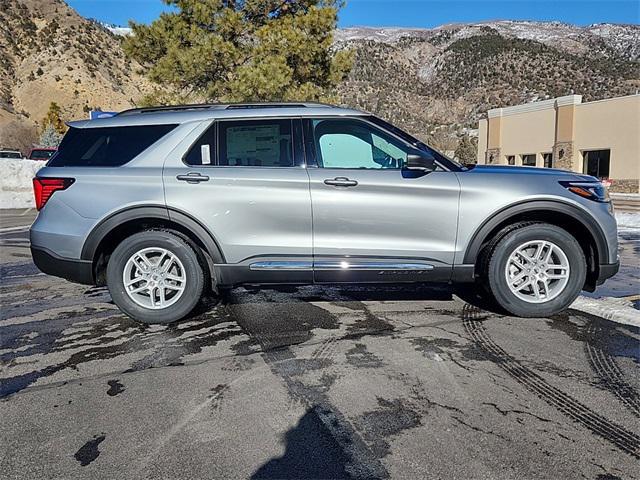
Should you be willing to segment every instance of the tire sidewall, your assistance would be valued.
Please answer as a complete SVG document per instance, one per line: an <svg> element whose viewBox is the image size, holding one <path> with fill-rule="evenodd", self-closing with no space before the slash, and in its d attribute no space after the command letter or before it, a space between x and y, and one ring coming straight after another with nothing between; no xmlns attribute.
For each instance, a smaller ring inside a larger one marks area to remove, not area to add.
<svg viewBox="0 0 640 480"><path fill-rule="evenodd" d="M197 255L192 246L179 237L169 232L159 231L147 231L135 234L121 242L111 255L107 267L107 284L112 298L118 307L126 314L136 320L145 323L170 323L178 320L188 315L199 302L204 286L204 274ZM164 309L154 310L145 308L137 304L125 291L123 280L123 273L126 263L134 253L149 247L164 248L177 256L184 266L186 278L186 286L181 298L172 305Z"/></svg>
<svg viewBox="0 0 640 480"><path fill-rule="evenodd" d="M493 295L501 306L514 315L525 317L541 317L557 313L567 308L579 294L583 287L586 276L586 261L581 247L574 237L563 229L554 226L537 224L525 227L510 233L498 243L494 250L489 264L488 273L489 286ZM511 291L505 277L505 271L508 259L515 249L527 241L543 240L551 242L557 245L566 254L570 268L570 276L567 284L562 292L552 300L542 303L529 303L516 297Z"/></svg>

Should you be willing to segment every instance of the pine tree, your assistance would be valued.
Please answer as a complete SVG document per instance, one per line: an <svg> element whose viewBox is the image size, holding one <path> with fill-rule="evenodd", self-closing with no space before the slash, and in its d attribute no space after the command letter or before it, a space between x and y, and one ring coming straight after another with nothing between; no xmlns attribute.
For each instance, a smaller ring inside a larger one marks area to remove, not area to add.
<svg viewBox="0 0 640 480"><path fill-rule="evenodd" d="M48 123L42 132L39 139L39 145L45 147L58 147L62 139L63 135L56 130L52 123Z"/></svg>
<svg viewBox="0 0 640 480"><path fill-rule="evenodd" d="M51 102L48 109L47 113L43 119L41 124L43 129L47 129L47 126L52 125L56 132L62 134L66 131L66 127L61 117L61 109L59 105L55 102Z"/></svg>
<svg viewBox="0 0 640 480"><path fill-rule="evenodd" d="M165 14L149 25L130 23L134 33L123 41L125 52L145 66L147 77L158 85L156 92L145 99L144 103L170 103L196 101L293 101L309 100L332 101L334 89L351 68L351 52L333 50L333 33L336 27L338 10L342 5L342 0L163 0L176 10Z"/></svg>
<svg viewBox="0 0 640 480"><path fill-rule="evenodd" d="M455 151L455 158L460 162L469 164L472 163L476 163L477 159L477 146L471 138L467 135L463 135Z"/></svg>

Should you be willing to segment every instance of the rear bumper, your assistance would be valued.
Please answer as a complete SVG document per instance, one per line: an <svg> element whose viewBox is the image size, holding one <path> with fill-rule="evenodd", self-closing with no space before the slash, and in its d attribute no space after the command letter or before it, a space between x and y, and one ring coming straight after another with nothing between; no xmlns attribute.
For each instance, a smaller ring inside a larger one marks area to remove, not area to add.
<svg viewBox="0 0 640 480"><path fill-rule="evenodd" d="M47 249L42 247L35 247L31 246L31 252L34 263L43 273L63 278L72 282L90 285L94 285L92 263L93 262L84 260L64 258L59 256Z"/></svg>
<svg viewBox="0 0 640 480"><path fill-rule="evenodd" d="M619 260L612 264L599 264L599 274L597 280L597 285L601 285L608 279L614 276L619 270L620 266Z"/></svg>

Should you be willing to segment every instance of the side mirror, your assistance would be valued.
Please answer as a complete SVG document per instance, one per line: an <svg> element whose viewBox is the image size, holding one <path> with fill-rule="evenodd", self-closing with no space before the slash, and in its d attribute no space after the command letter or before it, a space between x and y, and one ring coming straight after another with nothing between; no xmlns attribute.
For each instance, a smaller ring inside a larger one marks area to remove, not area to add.
<svg viewBox="0 0 640 480"><path fill-rule="evenodd" d="M406 159L405 168L411 170L417 170L425 172L431 172L435 170L435 163L434 159L429 157L418 154L408 154Z"/></svg>

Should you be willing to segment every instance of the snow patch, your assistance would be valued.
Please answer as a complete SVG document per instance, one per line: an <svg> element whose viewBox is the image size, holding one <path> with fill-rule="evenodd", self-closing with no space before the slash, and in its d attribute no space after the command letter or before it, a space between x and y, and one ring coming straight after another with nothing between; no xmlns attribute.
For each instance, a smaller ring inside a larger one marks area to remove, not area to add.
<svg viewBox="0 0 640 480"><path fill-rule="evenodd" d="M28 208L34 206L34 199L32 181L39 169L45 165L46 162L23 159L19 160L13 159L0 158L0 209L19 208Z"/></svg>
<svg viewBox="0 0 640 480"><path fill-rule="evenodd" d="M112 33L119 36L127 36L132 34L132 29L129 27L123 27L118 25L103 23L101 25Z"/></svg>
<svg viewBox="0 0 640 480"><path fill-rule="evenodd" d="M600 317L613 322L638 327L640 327L640 312L634 308L629 300L610 297L599 299L590 298L580 295L570 307L570 308L596 316Z"/></svg>
<svg viewBox="0 0 640 480"><path fill-rule="evenodd" d="M619 228L630 229L640 229L640 213L632 212L616 212L615 214L618 225Z"/></svg>

